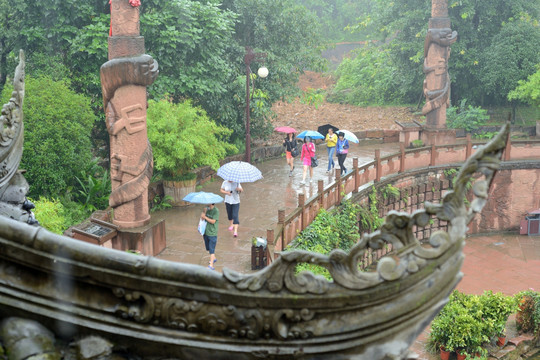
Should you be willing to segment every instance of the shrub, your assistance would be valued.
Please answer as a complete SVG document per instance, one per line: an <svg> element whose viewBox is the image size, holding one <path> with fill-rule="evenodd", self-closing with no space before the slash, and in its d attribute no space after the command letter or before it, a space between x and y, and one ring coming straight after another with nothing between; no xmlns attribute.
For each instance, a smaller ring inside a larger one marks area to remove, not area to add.
<svg viewBox="0 0 540 360"><path fill-rule="evenodd" d="M358 215L361 209L359 205L353 203L349 200L345 200L340 207L332 211L321 209L313 222L295 238L293 242L288 246L286 250L305 250L323 254L327 254L336 249L340 249L347 251L358 242L360 236L358 230ZM297 272L308 270L316 274L322 275L331 280L330 274L325 268L311 264L299 264L297 267Z"/></svg>
<svg viewBox="0 0 540 360"><path fill-rule="evenodd" d="M451 295L448 303L435 318L432 323L428 344L432 351L442 346L451 351L463 350L469 354L485 354L484 344L488 343L492 337L499 335L503 331L510 314L517 310L515 298L487 291L480 295L469 295L461 293L456 290Z"/></svg>
<svg viewBox="0 0 540 360"><path fill-rule="evenodd" d="M85 168L92 158L91 131L96 118L90 107L90 99L69 89L67 81L55 81L46 76L34 78L27 76L26 81L24 107L24 146L23 155L20 167L27 170L25 176L30 185L29 196L36 198L42 196L57 198L65 194L68 189L76 184L75 176L81 168ZM13 87L6 85L2 93L3 104L7 102Z"/></svg>
<svg viewBox="0 0 540 360"><path fill-rule="evenodd" d="M61 234L72 225L80 223L90 216L90 212L84 209L82 205L65 199L49 199L44 197L40 197L39 200L31 200L35 205L34 213L41 226L50 231L57 234Z"/></svg>
<svg viewBox="0 0 540 360"><path fill-rule="evenodd" d="M518 293L516 297L519 309L516 317L517 329L523 332L532 332L536 338L540 338L540 293L532 290L529 290Z"/></svg>
<svg viewBox="0 0 540 360"><path fill-rule="evenodd" d="M464 129L465 131L470 132L477 129L481 126L485 126L489 119L489 115L487 115L487 110L483 109L480 107L474 107L470 105L467 106L467 99L462 99L458 108L452 106L447 109L447 123L450 128Z"/></svg>
<svg viewBox="0 0 540 360"><path fill-rule="evenodd" d="M228 151L235 151L234 145L229 144L225 141L231 133L228 129L217 125L209 119L204 110L193 106L190 101L174 104L167 100L162 100L158 102L150 100L148 111L148 136L153 151L155 168L162 173L165 180L183 180L189 172L196 167L208 165L215 169L219 168L219 161L225 157Z"/></svg>

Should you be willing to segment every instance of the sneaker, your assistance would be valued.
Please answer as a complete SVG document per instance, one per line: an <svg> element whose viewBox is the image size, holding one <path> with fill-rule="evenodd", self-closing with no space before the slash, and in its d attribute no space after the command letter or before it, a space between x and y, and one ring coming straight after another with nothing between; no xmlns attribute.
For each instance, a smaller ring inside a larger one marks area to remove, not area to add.
<svg viewBox="0 0 540 360"><path fill-rule="evenodd" d="M216 268L210 265L208 265L208 269L212 270L216 270L214 269Z"/></svg>
<svg viewBox="0 0 540 360"><path fill-rule="evenodd" d="M289 173L289 177L292 177L293 174L292 169Z"/></svg>
<svg viewBox="0 0 540 360"><path fill-rule="evenodd" d="M305 181L303 179L300 183L301 185L305 185Z"/></svg>
<svg viewBox="0 0 540 360"><path fill-rule="evenodd" d="M311 180L308 182L313 183L313 179L309 179Z"/></svg>
<svg viewBox="0 0 540 360"><path fill-rule="evenodd" d="M238 234L236 232L232 235L235 237L238 237Z"/></svg>
<svg viewBox="0 0 540 360"><path fill-rule="evenodd" d="M231 226L227 229L230 231L234 230L233 229L233 226Z"/></svg>
<svg viewBox="0 0 540 360"><path fill-rule="evenodd" d="M326 171L327 176L330 172L329 169L328 171Z"/></svg>

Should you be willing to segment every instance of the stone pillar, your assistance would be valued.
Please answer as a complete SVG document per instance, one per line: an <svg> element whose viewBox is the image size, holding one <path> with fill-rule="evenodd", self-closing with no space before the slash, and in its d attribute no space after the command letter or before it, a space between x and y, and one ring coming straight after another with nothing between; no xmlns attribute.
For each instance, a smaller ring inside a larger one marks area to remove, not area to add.
<svg viewBox="0 0 540 360"><path fill-rule="evenodd" d="M107 127L110 137L110 159L112 192L108 203L114 210L113 223L121 229L135 228L149 224L150 218L148 203L148 189L153 169L153 155L147 138L146 115L147 102L146 95L146 86L152 84L158 73L157 62L145 54L144 39L139 33L139 10L138 3L127 0L111 0L111 28L109 40L109 61L101 66L101 79Z"/></svg>
<svg viewBox="0 0 540 360"><path fill-rule="evenodd" d="M425 74L424 86L424 94L426 98L426 103L421 111L426 117L426 129L446 129L446 109L449 103L450 85L450 78L448 72L448 61L450 53L450 45L457 40L457 32L450 29L450 19L448 16L448 9L447 0L432 0L432 16L429 21L428 30L425 41L424 48L424 61L423 70Z"/></svg>

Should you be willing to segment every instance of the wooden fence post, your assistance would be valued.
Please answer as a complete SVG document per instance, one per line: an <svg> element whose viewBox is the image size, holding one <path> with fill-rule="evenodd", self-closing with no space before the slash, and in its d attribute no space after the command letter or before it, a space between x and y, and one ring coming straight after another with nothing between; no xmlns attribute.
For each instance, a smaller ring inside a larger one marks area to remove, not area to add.
<svg viewBox="0 0 540 360"><path fill-rule="evenodd" d="M405 171L405 143L400 143L400 168L399 173L401 173Z"/></svg>
<svg viewBox="0 0 540 360"><path fill-rule="evenodd" d="M471 156L472 152L472 147L471 134L469 133L467 134L466 135L466 155L464 161L465 161Z"/></svg>
<svg viewBox="0 0 540 360"><path fill-rule="evenodd" d="M300 225L301 230L304 230L305 228L306 219L305 214L305 195L306 194L302 193L298 195L298 207L301 208L301 227Z"/></svg>
<svg viewBox="0 0 540 360"><path fill-rule="evenodd" d="M270 252L270 246L272 246L274 241L274 230L272 229L267 229L267 237L266 256L266 261L265 265L268 266L272 263L274 259L270 256L272 255Z"/></svg>
<svg viewBox="0 0 540 360"><path fill-rule="evenodd" d="M375 152L375 161L376 175L375 182L379 182L381 178L381 170L382 172L381 166L380 153L380 149L376 149Z"/></svg>
<svg viewBox="0 0 540 360"><path fill-rule="evenodd" d="M357 193L359 188L359 184L358 163L359 162L358 157L354 157L353 160L354 181L354 186L353 193Z"/></svg>
<svg viewBox="0 0 540 360"><path fill-rule="evenodd" d="M320 207L323 208L324 206L324 180L320 179L319 179L317 183L318 188L317 192L318 192Z"/></svg>
<svg viewBox="0 0 540 360"><path fill-rule="evenodd" d="M287 243L286 234L287 233L285 230L285 210L283 209L279 209L278 212L278 225L281 225L281 250L283 250Z"/></svg>
<svg viewBox="0 0 540 360"><path fill-rule="evenodd" d="M511 158L511 141L510 136L508 136L506 146L504 152L504 161L509 161Z"/></svg>

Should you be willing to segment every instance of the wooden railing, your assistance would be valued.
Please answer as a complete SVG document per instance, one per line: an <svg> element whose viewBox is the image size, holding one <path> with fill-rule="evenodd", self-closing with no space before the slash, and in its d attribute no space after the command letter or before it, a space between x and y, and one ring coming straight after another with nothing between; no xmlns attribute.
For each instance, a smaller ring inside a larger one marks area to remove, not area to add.
<svg viewBox="0 0 540 360"><path fill-rule="evenodd" d="M414 149L405 149L404 143L400 143L400 152L381 157L379 149L375 150L374 160L359 166L357 158L353 158L353 170L341 178L339 168L335 172L335 181L324 188L324 180L318 180L318 192L309 199L305 199L305 194L298 194L298 207L286 216L285 210L278 210L278 221L276 229L267 229L267 260L270 264L292 240L313 221L321 208L329 209L341 202L343 197L358 192L361 187L370 183L377 183L384 177L419 169L437 166L463 163L472 153L477 146L484 142L472 142L469 134L464 142L455 144L425 147ZM540 140L524 140L512 141L508 140L503 159L505 161L540 159Z"/></svg>

